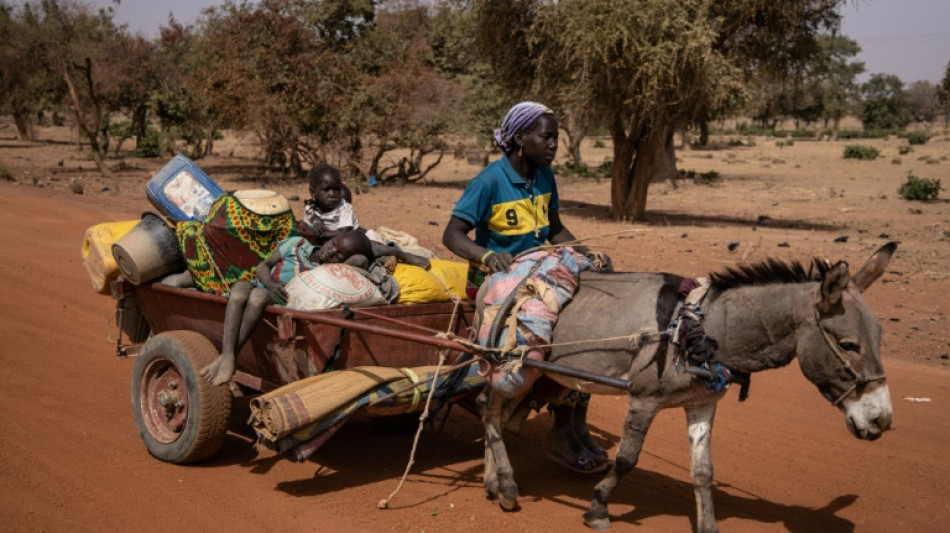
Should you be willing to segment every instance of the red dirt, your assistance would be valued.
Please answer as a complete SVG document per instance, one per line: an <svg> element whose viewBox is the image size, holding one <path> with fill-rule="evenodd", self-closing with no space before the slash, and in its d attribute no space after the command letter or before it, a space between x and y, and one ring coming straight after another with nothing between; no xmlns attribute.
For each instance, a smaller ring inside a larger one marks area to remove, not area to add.
<svg viewBox="0 0 950 533"><path fill-rule="evenodd" d="M480 480L483 447L479 421L457 409L440 435L424 435L411 475L389 510L376 510L376 502L390 494L406 464L413 433L392 433L359 421L347 425L306 463L294 464L266 450L255 450L248 429L238 419L218 456L196 466L174 466L149 457L137 434L131 414L129 384L133 361L114 357L111 299L92 292L79 253L84 230L95 223L135 218L148 207L142 186L162 162L145 161L110 183L98 177L72 146L18 143L7 131L0 147L0 164L11 170L18 183L0 182L0 239L7 259L0 266L4 282L0 310L0 366L5 383L0 390L4 427L0 443L0 531L226 531L501 531L583 531L582 515L598 477L580 477L553 465L541 452L550 422L546 414L530 419L520 435L507 438L522 496L522 511L506 514L485 499ZM761 139L757 148L681 153L680 168L717 169L724 175L721 187L654 185L649 203L651 224L622 225L606 219L607 182L561 180L564 219L577 236L605 234L631 228L642 231L604 240L617 266L625 270L664 270L699 276L742 258L827 256L848 260L856 267L889 237L903 241L887 273L865 296L884 326L883 353L894 405L895 430L873 443L855 440L846 430L842 414L821 398L795 365L754 376L749 401L739 404L733 391L721 402L714 438L716 512L724 532L946 531L950 516L948 499L950 420L943 403L950 403L946 355L950 209L945 201L924 204L901 201L894 192L909 167L925 178L946 167L908 160L904 167L840 160L842 144L800 142L781 151ZM694 511L683 411L662 412L650 432L637 470L623 481L610 502L614 531L685 531L691 527ZM458 187L382 188L354 199L364 226L384 225L408 231L443 257L450 257L438 242ZM621 397L595 397L590 422L596 436L615 454L625 403ZM220 170L232 160L214 158L200 162L227 189L257 187L263 180L239 181ZM470 177L472 168L457 163L441 170L440 184ZM948 140L936 138L915 153L947 154ZM306 194L304 183L276 187L289 196ZM69 176L85 184L85 195L71 194ZM759 214L773 217L763 227L753 224ZM904 397L929 397L932 403L912 403ZM876 141L891 152L897 141ZM725 247L732 240L742 243L734 253ZM838 235L850 235L847 243L833 243ZM407 221L393 213L412 213Z"/></svg>

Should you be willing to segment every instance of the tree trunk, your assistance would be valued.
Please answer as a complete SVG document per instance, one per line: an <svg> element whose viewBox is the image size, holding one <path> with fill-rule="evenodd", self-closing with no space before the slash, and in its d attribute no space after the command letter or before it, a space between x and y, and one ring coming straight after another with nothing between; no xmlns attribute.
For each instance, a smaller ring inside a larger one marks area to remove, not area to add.
<svg viewBox="0 0 950 533"><path fill-rule="evenodd" d="M616 220L623 220L627 218L624 208L624 203L631 190L631 175L630 171L635 153L636 132L627 135L621 119L615 116L611 125L611 132L614 156L612 170L611 193L611 215Z"/></svg>
<svg viewBox="0 0 950 533"><path fill-rule="evenodd" d="M836 141L838 138L840 123L842 117L839 115L834 115L833 121L831 139Z"/></svg>
<svg viewBox="0 0 950 533"><path fill-rule="evenodd" d="M95 118L94 123L90 124L83 109L72 79L67 67L63 64L62 69L62 74L68 90L77 124L81 132L84 133L89 142L90 147L94 161L102 174L108 178L114 178L113 174L103 158L102 150L99 144L98 137L98 127L100 120L98 113L98 109L94 108ZM88 85L92 86L90 61L87 58L86 65L86 73Z"/></svg>
<svg viewBox="0 0 950 533"><path fill-rule="evenodd" d="M21 140L28 141L35 141L35 133L33 127L32 113L28 111L26 112L14 112L13 116L18 135Z"/></svg>
<svg viewBox="0 0 950 533"><path fill-rule="evenodd" d="M699 127L700 133L698 142L699 146L705 147L708 146L709 136L709 127L708 120L704 117L699 120Z"/></svg>
<svg viewBox="0 0 950 533"><path fill-rule="evenodd" d="M570 157L572 167L578 169L583 168L584 164L581 152L581 142L586 136L582 128L578 127L575 120L569 117L564 126L568 139L568 153Z"/></svg>
<svg viewBox="0 0 950 533"><path fill-rule="evenodd" d="M130 129L136 140L136 146L140 146L146 135L147 125L147 119L148 105L139 105L133 112Z"/></svg>
<svg viewBox="0 0 950 533"><path fill-rule="evenodd" d="M666 125L648 130L635 141L635 155L628 164L618 165L615 158L614 176L614 192L623 193L622 197L612 198L614 217L623 220L645 221L645 211L648 188L652 181L673 180L678 176L675 165L675 154L673 146L673 125Z"/></svg>

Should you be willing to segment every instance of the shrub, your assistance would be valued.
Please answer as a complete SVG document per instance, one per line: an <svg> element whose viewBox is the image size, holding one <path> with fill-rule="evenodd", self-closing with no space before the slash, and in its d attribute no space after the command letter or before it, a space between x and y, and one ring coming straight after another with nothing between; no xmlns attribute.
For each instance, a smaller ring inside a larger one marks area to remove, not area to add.
<svg viewBox="0 0 950 533"><path fill-rule="evenodd" d="M923 178L919 178L912 173L914 172L908 172L906 182L897 190L901 197L907 200L931 200L937 198L941 187L940 180L934 180Z"/></svg>
<svg viewBox="0 0 950 533"><path fill-rule="evenodd" d="M711 185L717 183L721 175L716 171L712 170L707 172L701 173L693 179L696 183L706 185Z"/></svg>
<svg viewBox="0 0 950 533"><path fill-rule="evenodd" d="M866 160L875 160L879 155L879 151L874 147L858 145L847 145L844 150L844 158L850 158Z"/></svg>
<svg viewBox="0 0 950 533"><path fill-rule="evenodd" d="M0 181L8 181L12 182L16 180L15 179L9 169L4 166L0 165Z"/></svg>
<svg viewBox="0 0 950 533"><path fill-rule="evenodd" d="M908 144L913 145L923 145L929 140L929 136L923 132L914 131L916 132L910 132L907 137Z"/></svg>
<svg viewBox="0 0 950 533"><path fill-rule="evenodd" d="M892 165L893 164L898 165L902 164L902 160L900 157L896 157L891 160Z"/></svg>
<svg viewBox="0 0 950 533"><path fill-rule="evenodd" d="M139 144L130 154L134 157L151 158L160 156L165 152L166 144L160 132L154 129L149 128Z"/></svg>
<svg viewBox="0 0 950 533"><path fill-rule="evenodd" d="M78 195L82 195L84 192L84 187L82 182L76 181L72 181L70 184L70 188L71 192Z"/></svg>
<svg viewBox="0 0 950 533"><path fill-rule="evenodd" d="M872 129L868 130L839 130L837 139L858 139L881 138L886 138L890 135L896 133L890 130L878 129Z"/></svg>
<svg viewBox="0 0 950 533"><path fill-rule="evenodd" d="M898 151L899 155L905 155L913 151L913 148L910 146L903 145L898 147Z"/></svg>
<svg viewBox="0 0 950 533"><path fill-rule="evenodd" d="M593 143L593 147L596 148L605 148L606 146L606 144L601 140L597 140Z"/></svg>
<svg viewBox="0 0 950 533"><path fill-rule="evenodd" d="M802 129L797 129L790 132L791 137L796 138L816 138L816 132L814 131Z"/></svg>
<svg viewBox="0 0 950 533"><path fill-rule="evenodd" d="M703 185L712 185L717 183L720 178L720 174L716 171L711 171L699 173L692 169L688 170L681 170L680 173L683 179L692 179L695 183Z"/></svg>

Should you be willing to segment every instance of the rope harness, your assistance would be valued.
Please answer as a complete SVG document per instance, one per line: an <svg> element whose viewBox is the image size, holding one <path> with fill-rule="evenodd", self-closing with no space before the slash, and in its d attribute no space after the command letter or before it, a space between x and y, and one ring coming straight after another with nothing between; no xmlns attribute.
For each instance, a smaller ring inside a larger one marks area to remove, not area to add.
<svg viewBox="0 0 950 533"><path fill-rule="evenodd" d="M820 319L820 313L818 305L818 296L816 299L813 309L816 326L821 333L823 338L828 346L842 364L845 370L851 377L853 381L851 385L831 403L836 407L846 398L856 391L858 387L866 385L869 383L886 379L886 375L882 374L867 376L862 372L860 373L855 370L851 364L850 360L830 333L821 326Z"/></svg>

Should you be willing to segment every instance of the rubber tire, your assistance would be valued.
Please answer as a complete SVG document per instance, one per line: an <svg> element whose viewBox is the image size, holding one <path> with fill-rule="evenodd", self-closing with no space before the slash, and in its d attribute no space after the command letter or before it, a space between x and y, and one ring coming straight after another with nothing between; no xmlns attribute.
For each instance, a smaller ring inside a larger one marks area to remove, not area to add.
<svg viewBox="0 0 950 533"><path fill-rule="evenodd" d="M176 330L161 333L152 337L145 343L136 359L131 380L131 395L133 414L139 433L149 452L155 457L164 461L179 464L195 462L210 457L220 449L227 431L227 425L231 407L231 393L227 383L216 387L201 377L197 372L216 358L219 354L212 343L202 335L194 331ZM147 387L155 374L166 371L178 373L184 386L177 389L185 392L184 424L181 429L163 435L153 433L147 422L149 406L155 407L156 399L147 397L143 384Z"/></svg>

